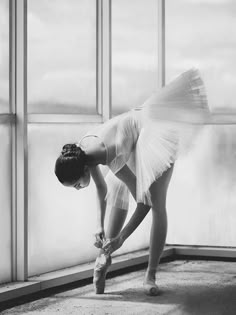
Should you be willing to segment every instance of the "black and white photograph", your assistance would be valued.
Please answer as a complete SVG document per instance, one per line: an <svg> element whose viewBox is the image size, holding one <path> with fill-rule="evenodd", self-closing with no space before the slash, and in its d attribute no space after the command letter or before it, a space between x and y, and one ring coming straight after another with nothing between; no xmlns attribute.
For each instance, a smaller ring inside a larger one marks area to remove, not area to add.
<svg viewBox="0 0 236 315"><path fill-rule="evenodd" d="M0 0L0 194L0 315L236 315L236 0Z"/></svg>

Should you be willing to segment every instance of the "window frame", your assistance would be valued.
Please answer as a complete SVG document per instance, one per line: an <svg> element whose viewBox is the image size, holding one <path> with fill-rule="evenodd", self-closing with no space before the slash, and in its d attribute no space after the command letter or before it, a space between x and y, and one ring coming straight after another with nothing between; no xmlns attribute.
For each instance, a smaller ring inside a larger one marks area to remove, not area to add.
<svg viewBox="0 0 236 315"><path fill-rule="evenodd" d="M10 26L9 31L9 40L10 54L9 58L10 70L9 83L10 87L9 92L10 114L0 114L0 124L7 124L11 125L12 145L11 156L12 154L12 190L11 194L12 198L12 228L12 281L26 281L28 277L28 165L27 130L28 124L37 123L63 124L78 123L102 123L111 118L112 113L111 84L112 77L111 64L111 25L112 21L111 10L112 0L96 0L97 19L96 24L97 29L96 33L97 47L96 51L97 65L96 69L97 73L96 87L97 93L97 115L67 114L27 114L27 0L9 0L9 22ZM165 85L165 17L165 0L158 0L158 47L159 51L158 56L158 88ZM216 124L236 124L236 115L223 114L215 116L212 123Z"/></svg>
<svg viewBox="0 0 236 315"><path fill-rule="evenodd" d="M28 114L27 109L27 0L9 0L9 64L10 66L9 87L10 114L0 114L0 123L6 123L11 125L12 149L11 148L12 161L11 188L12 186L11 197L12 201L11 212L12 217L11 224L12 237L11 248L12 257L11 258L12 281L26 281L28 277L28 170L28 150L27 146L28 140L27 130L28 124L35 123L65 124L76 123L102 123L111 117L111 14L111 0L96 0L97 21L96 26L97 30L96 35L97 46L96 53L97 65L96 70L97 74L96 87L96 104L98 115L72 114L68 113L64 114Z"/></svg>

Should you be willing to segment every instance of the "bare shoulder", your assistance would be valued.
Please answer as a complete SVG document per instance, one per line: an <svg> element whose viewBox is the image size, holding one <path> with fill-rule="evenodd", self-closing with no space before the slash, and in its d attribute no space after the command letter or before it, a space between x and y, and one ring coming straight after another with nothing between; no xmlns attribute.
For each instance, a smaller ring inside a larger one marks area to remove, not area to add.
<svg viewBox="0 0 236 315"><path fill-rule="evenodd" d="M97 165L95 166L89 166L89 169L92 177L95 178L102 176L102 174L99 166Z"/></svg>

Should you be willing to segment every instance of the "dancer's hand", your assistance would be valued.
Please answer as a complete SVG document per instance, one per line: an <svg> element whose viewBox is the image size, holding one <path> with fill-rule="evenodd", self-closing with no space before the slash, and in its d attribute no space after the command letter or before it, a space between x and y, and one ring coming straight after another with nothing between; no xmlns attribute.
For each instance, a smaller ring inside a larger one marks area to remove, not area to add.
<svg viewBox="0 0 236 315"><path fill-rule="evenodd" d="M94 246L98 248L102 248L105 238L105 233L103 228L101 227L99 227L95 233L95 235L94 233L95 239Z"/></svg>
<svg viewBox="0 0 236 315"><path fill-rule="evenodd" d="M104 244L102 248L103 249L105 253L110 255L111 254L122 246L123 242L123 239L119 236L116 237L111 239L107 239Z"/></svg>

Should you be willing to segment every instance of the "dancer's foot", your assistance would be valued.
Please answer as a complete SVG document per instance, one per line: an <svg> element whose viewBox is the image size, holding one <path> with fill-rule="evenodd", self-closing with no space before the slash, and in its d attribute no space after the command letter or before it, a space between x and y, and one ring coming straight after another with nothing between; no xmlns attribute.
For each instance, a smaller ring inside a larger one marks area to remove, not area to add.
<svg viewBox="0 0 236 315"><path fill-rule="evenodd" d="M103 294L105 289L105 283L106 275L108 271L108 269L111 264L111 257L110 255L108 256L104 254L102 254L98 256L95 262L94 273L93 278L93 282L96 295L97 294Z"/></svg>
<svg viewBox="0 0 236 315"><path fill-rule="evenodd" d="M144 281L143 285L145 294L152 296L155 296L159 294L159 289L155 282L155 276L146 275Z"/></svg>

